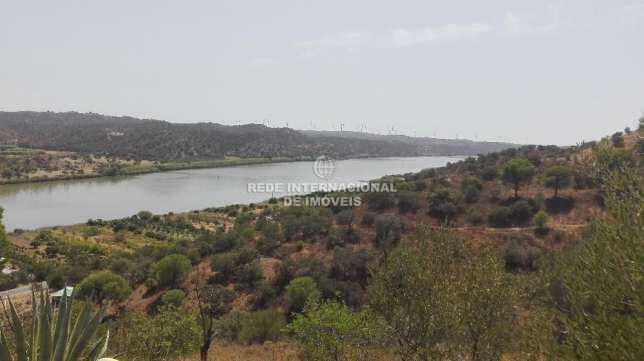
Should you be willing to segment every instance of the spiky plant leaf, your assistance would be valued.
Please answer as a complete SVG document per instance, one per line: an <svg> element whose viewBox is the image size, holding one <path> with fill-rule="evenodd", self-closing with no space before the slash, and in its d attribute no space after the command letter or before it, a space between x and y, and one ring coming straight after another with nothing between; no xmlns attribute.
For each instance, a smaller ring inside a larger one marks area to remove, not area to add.
<svg viewBox="0 0 644 361"><path fill-rule="evenodd" d="M4 332L3 333L1 328L0 331L0 361L11 361L13 360L10 353L8 346L8 343L5 337Z"/></svg>

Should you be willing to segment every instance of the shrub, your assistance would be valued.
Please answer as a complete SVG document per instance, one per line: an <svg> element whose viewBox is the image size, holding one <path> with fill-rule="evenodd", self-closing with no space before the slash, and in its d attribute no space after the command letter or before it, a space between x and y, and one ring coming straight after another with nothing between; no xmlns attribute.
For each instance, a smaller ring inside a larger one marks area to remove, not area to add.
<svg viewBox="0 0 644 361"><path fill-rule="evenodd" d="M541 210L533 217L533 222L537 230L543 230L547 229L547 226L549 218L546 212L542 210Z"/></svg>
<svg viewBox="0 0 644 361"><path fill-rule="evenodd" d="M164 287L177 287L191 269L191 265L190 261L186 256L178 254L172 254L165 257L155 264L154 270L159 286Z"/></svg>
<svg viewBox="0 0 644 361"><path fill-rule="evenodd" d="M366 226L370 226L374 224L376 216L376 213L372 212L366 211L363 215L361 222L362 225Z"/></svg>
<svg viewBox="0 0 644 361"><path fill-rule="evenodd" d="M466 222L471 225L474 226L478 226L484 223L485 222L485 218L483 214L479 211L475 210L471 212L466 216Z"/></svg>
<svg viewBox="0 0 644 361"><path fill-rule="evenodd" d="M397 193L398 203L398 208L400 213L414 213L421 207L419 198L417 193L408 191L405 191Z"/></svg>
<svg viewBox="0 0 644 361"><path fill-rule="evenodd" d="M240 338L240 335L242 327L242 323L244 319L244 315L241 313L236 311L232 311L223 316L216 321L216 326L217 334L220 339L224 341L231 342L238 342Z"/></svg>
<svg viewBox="0 0 644 361"><path fill-rule="evenodd" d="M527 250L518 242L513 240L508 243L505 247L503 252L506 268L511 271L514 271L521 268L525 266L527 262Z"/></svg>
<svg viewBox="0 0 644 361"><path fill-rule="evenodd" d="M305 361L342 360L367 360L376 359L375 355L370 354L371 347L367 347L377 342L377 328L372 323L372 316L365 312L354 313L346 305L335 302L328 302L326 303L312 303L306 306L305 313L297 315L288 328L293 334L298 345L300 358Z"/></svg>
<svg viewBox="0 0 644 361"><path fill-rule="evenodd" d="M456 217L460 211L459 205L457 203L451 196L448 190L442 189L430 193L428 196L429 210L429 215L438 218L446 220L450 220Z"/></svg>
<svg viewBox="0 0 644 361"><path fill-rule="evenodd" d="M97 303L101 303L106 300L120 301L126 298L130 294L131 289L126 279L109 271L99 271L91 274L84 279L75 287L75 294L81 298L88 298L92 297Z"/></svg>
<svg viewBox="0 0 644 361"><path fill-rule="evenodd" d="M257 283L263 279L263 274L260 266L259 261L255 260L240 266L237 271L235 275L236 285L237 288L243 290L250 290L254 288Z"/></svg>
<svg viewBox="0 0 644 361"><path fill-rule="evenodd" d="M376 233L376 246L383 248L389 248L398 243L401 238L402 230L402 226L400 220L397 216L389 214L384 214L376 217L375 223Z"/></svg>
<svg viewBox="0 0 644 361"><path fill-rule="evenodd" d="M507 227L512 225L512 217L513 211L509 207L501 206L492 211L488 216L488 223L493 226L498 227Z"/></svg>
<svg viewBox="0 0 644 361"><path fill-rule="evenodd" d="M481 178L484 180L488 181L492 181L496 179L498 175L498 171L496 167L485 167L481 172Z"/></svg>
<svg viewBox="0 0 644 361"><path fill-rule="evenodd" d="M310 277L299 277L292 280L286 288L285 298L288 306L288 313L298 313L302 311L307 301L312 300L316 300L321 296L317 285L314 279Z"/></svg>
<svg viewBox="0 0 644 361"><path fill-rule="evenodd" d="M622 148L625 146L623 134L622 132L616 132L611 136L611 140L614 147L617 148Z"/></svg>
<svg viewBox="0 0 644 361"><path fill-rule="evenodd" d="M417 192L420 192L425 190L427 186L424 180L423 179L419 179L414 182L414 187Z"/></svg>
<svg viewBox="0 0 644 361"><path fill-rule="evenodd" d="M143 210L139 212L138 211L137 216L142 220L147 221L152 219L153 215L150 211Z"/></svg>
<svg viewBox="0 0 644 361"><path fill-rule="evenodd" d="M353 210L347 209L339 212L335 217L336 221L338 224L347 226L352 224L354 220L354 214Z"/></svg>
<svg viewBox="0 0 644 361"><path fill-rule="evenodd" d="M371 193L366 193L365 197L367 202L368 207L372 210L379 211L385 210L391 208L395 205L395 198L391 193L387 192L369 192Z"/></svg>
<svg viewBox="0 0 644 361"><path fill-rule="evenodd" d="M467 185L463 190L463 199L468 203L473 203L477 202L479 197L480 191L478 188L472 185Z"/></svg>
<svg viewBox="0 0 644 361"><path fill-rule="evenodd" d="M278 341L282 336L282 330L286 327L286 322L283 314L278 309L268 309L252 313L245 317L242 321L239 337L240 341L245 344L262 344L268 341Z"/></svg>
<svg viewBox="0 0 644 361"><path fill-rule="evenodd" d="M510 208L512 212L512 219L513 223L522 224L529 222L532 218L535 212L534 207L528 201L524 200L518 200L511 204Z"/></svg>
<svg viewBox="0 0 644 361"><path fill-rule="evenodd" d="M264 255L271 256L275 250L281 245L283 238L279 225L276 223L267 223L260 228L261 235L257 243L257 247L260 253Z"/></svg>
<svg viewBox="0 0 644 361"><path fill-rule="evenodd" d="M178 289L171 289L163 294L161 298L161 306L167 306L180 307L183 303L185 299L186 295L182 290Z"/></svg>
<svg viewBox="0 0 644 361"><path fill-rule="evenodd" d="M159 313L152 318L143 313L137 312L131 313L116 323L113 327L113 332L111 336L112 352L125 355L123 359L152 361L161 360L178 359L197 351L199 347L200 333L198 324L194 316L185 310L174 307L162 307Z"/></svg>

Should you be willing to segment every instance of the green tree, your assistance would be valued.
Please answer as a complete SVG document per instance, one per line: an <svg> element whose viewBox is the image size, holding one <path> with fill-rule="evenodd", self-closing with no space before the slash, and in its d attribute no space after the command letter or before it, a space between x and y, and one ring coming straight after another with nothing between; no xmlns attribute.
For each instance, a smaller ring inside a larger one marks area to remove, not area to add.
<svg viewBox="0 0 644 361"><path fill-rule="evenodd" d="M378 327L374 324L372 315L365 311L353 312L345 305L337 302L330 301L321 303L314 302L307 303L303 313L297 315L288 328L293 334L298 346L300 359L304 361L325 361L330 360L337 361L370 360L376 359L370 351L372 346L379 341Z"/></svg>
<svg viewBox="0 0 644 361"><path fill-rule="evenodd" d="M113 338L114 350L125 355L128 360L143 360L150 361L176 359L196 352L199 346L200 331L195 316L188 310L171 306L160 308L158 313L152 318L141 312L136 312L128 314L113 327Z"/></svg>
<svg viewBox="0 0 644 361"><path fill-rule="evenodd" d="M528 183L532 180L536 173L537 169L531 162L526 159L517 159L519 158L510 160L504 164L502 172L502 181L512 185L514 190L514 197L518 199L518 194L521 184Z"/></svg>
<svg viewBox="0 0 644 361"><path fill-rule="evenodd" d="M644 324L644 247L644 181L638 169L625 168L607 172L602 182L605 204L609 216L592 222L574 249L560 256L555 263L551 277L547 280L550 292L550 301L557 318L556 329L560 330L561 340L557 348L557 360L640 360L644 352L644 340L642 336Z"/></svg>
<svg viewBox="0 0 644 361"><path fill-rule="evenodd" d="M437 358L441 353L441 347L453 334L453 327L455 323L452 318L455 313L452 309L455 305L447 291L451 280L437 273L442 269L447 270L452 260L446 258L436 257L439 252L431 252L428 242L423 242L419 247L399 246L390 252L376 272L368 289L368 304L375 313L385 321L385 333L397 347L397 351L403 360L427 360Z"/></svg>
<svg viewBox="0 0 644 361"><path fill-rule="evenodd" d="M453 286L455 290L455 302L458 316L457 321L458 339L455 343L459 354L468 355L465 359L473 361L489 361L500 360L503 354L514 350L517 344L518 313L515 307L519 303L520 291L495 255L489 252L481 251L484 253L475 255L462 264L456 277L457 281Z"/></svg>
<svg viewBox="0 0 644 361"><path fill-rule="evenodd" d="M164 293L161 299L161 306L167 306L180 307L183 303L186 297L185 292L179 289L171 289Z"/></svg>
<svg viewBox="0 0 644 361"><path fill-rule="evenodd" d="M191 269L191 262L186 256L178 254L173 254L166 256L154 265L154 271L159 285L163 287L178 287L181 282Z"/></svg>
<svg viewBox="0 0 644 361"><path fill-rule="evenodd" d="M558 198L558 191L561 189L566 188L570 186L572 182L572 172L570 168L565 166L554 166L549 168L545 171L544 178L544 184L546 187L554 189L554 199Z"/></svg>
<svg viewBox="0 0 644 361"><path fill-rule="evenodd" d="M444 230L435 231L419 225L418 243L414 245L402 245L393 250L386 258L374 276L368 290L369 307L384 320L386 333L396 345L402 360L462 359L477 360L498 360L500 355L513 350L512 333L517 327L517 315L514 308L518 300L519 292L494 255L477 251L469 251L460 240Z"/></svg>
<svg viewBox="0 0 644 361"><path fill-rule="evenodd" d="M299 277L292 280L285 289L285 296L289 313L298 313L302 311L307 301L311 300L315 301L321 296L317 284L313 278L306 276L304 277Z"/></svg>
<svg viewBox="0 0 644 361"><path fill-rule="evenodd" d="M240 341L244 344L262 344L268 341L278 341L282 336L283 330L286 325L286 321L281 311L277 309L267 309L251 313L245 317L242 321L239 337Z"/></svg>
<svg viewBox="0 0 644 361"><path fill-rule="evenodd" d="M377 216L375 220L376 236L375 240L377 245L382 248L387 249L396 245L400 241L402 234L402 225L399 218L392 214L382 214Z"/></svg>
<svg viewBox="0 0 644 361"><path fill-rule="evenodd" d="M126 279L109 271L98 271L92 273L82 280L75 288L75 294L82 298L93 298L97 303L101 303L104 301L121 301L128 297L131 292L131 289Z"/></svg>

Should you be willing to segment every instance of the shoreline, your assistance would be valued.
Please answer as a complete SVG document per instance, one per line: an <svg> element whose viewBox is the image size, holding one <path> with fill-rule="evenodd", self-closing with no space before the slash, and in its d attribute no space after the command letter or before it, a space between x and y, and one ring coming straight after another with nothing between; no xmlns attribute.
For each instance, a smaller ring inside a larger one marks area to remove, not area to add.
<svg viewBox="0 0 644 361"><path fill-rule="evenodd" d="M5 180L0 181L0 187L7 185L14 185L40 183L50 183L66 181L81 180L139 175L183 170L198 169L207 169L253 165L292 162L315 161L313 158L308 159L298 158L277 157L275 158L248 158L228 159L204 160L189 162L175 162L161 163L157 165L147 166L139 166L135 165L126 167L114 174L90 174L74 175L54 177L39 177L27 179ZM452 155L427 155L375 157L365 156L361 156L346 158L338 158L337 161L354 159L387 158L404 158L427 157L470 157L473 155Z"/></svg>
<svg viewBox="0 0 644 361"><path fill-rule="evenodd" d="M306 161L311 161L311 159L297 159L296 158L243 158L232 160L228 159L220 160L208 160L189 162L171 162L148 166L133 166L125 167L120 171L113 174L91 174L75 175L52 177L39 177L28 179L5 180L0 182L0 187L6 185L13 185L67 181L129 176L193 169L200 169L232 167L248 165L265 164Z"/></svg>

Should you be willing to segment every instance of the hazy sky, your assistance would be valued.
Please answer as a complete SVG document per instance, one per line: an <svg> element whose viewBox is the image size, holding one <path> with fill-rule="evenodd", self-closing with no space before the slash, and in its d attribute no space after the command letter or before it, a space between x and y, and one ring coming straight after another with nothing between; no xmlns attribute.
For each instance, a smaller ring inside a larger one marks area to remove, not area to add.
<svg viewBox="0 0 644 361"><path fill-rule="evenodd" d="M644 108L644 0L610 1L369 1L163 1L159 0L57 1L0 0L0 110L40 110L93 112L189 122L208 121L231 124L271 120L270 125L309 129L335 129L341 121L347 130L358 130L363 123L368 131L417 135L556 144L568 144L594 139L634 124Z"/></svg>

